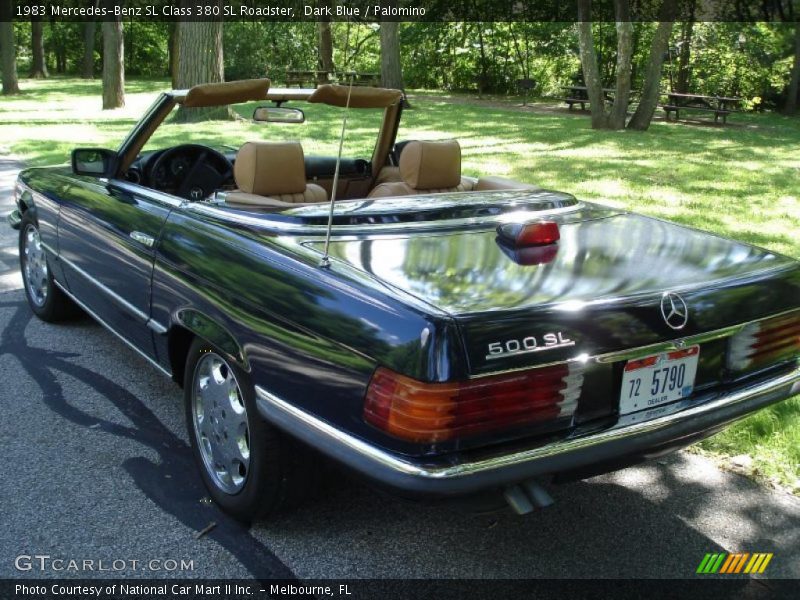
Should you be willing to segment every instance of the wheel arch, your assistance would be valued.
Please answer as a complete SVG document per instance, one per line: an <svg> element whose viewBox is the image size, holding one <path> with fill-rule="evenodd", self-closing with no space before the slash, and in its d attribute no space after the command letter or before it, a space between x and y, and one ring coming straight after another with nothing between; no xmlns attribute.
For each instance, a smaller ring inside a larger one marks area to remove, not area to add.
<svg viewBox="0 0 800 600"><path fill-rule="evenodd" d="M173 378L182 388L184 384L184 372L190 348L195 338L204 340L213 346L246 372L250 371L249 365L242 347L230 331L207 315L195 309L185 308L176 312L174 324L168 329L168 355Z"/></svg>

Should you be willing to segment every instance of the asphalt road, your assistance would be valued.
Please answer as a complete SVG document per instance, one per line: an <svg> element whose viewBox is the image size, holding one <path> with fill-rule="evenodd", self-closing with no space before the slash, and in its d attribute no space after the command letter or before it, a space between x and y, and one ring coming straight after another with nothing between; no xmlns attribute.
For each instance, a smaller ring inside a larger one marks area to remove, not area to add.
<svg viewBox="0 0 800 600"><path fill-rule="evenodd" d="M0 502L0 577L34 578L60 575L52 571L17 571L14 560L21 555L47 554L54 558L127 561L128 567L111 575L130 577L205 577L358 578L362 577L469 578L613 577L676 578L691 576L705 553L721 551L771 552L775 554L764 578L800 578L800 500L784 493L765 489L737 475L723 472L701 457L681 452L659 462L576 483L550 488L556 505L526 517L517 517L494 501L424 504L397 500L346 478L338 478L322 496L291 513L247 529L225 517L208 502L188 448L179 389L89 318L52 326L32 317L15 276L0 272ZM6 268L15 265L15 232L0 223L0 260ZM192 561L192 570L174 571L141 569L151 560ZM8 212L8 199L0 196L0 216ZM214 523L212 530L198 538L198 533Z"/></svg>

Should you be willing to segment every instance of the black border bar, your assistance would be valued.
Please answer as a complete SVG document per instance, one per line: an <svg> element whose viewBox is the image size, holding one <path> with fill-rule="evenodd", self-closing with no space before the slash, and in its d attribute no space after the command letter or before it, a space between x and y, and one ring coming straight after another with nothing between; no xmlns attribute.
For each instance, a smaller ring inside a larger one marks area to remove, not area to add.
<svg viewBox="0 0 800 600"><path fill-rule="evenodd" d="M14 0L11 5L12 15L0 14L0 20L30 20L31 16L64 21L113 20L117 18L136 21L281 21L288 22L329 20L372 23L382 21L467 22L512 21L543 22L574 22L578 20L578 0L262 0ZM675 4L675 21L797 22L800 17L800 0L628 0L630 7L629 20L636 22L656 22L663 1ZM591 21L612 22L616 20L614 0L591 0ZM8 3L2 2L2 12L7 13Z"/></svg>

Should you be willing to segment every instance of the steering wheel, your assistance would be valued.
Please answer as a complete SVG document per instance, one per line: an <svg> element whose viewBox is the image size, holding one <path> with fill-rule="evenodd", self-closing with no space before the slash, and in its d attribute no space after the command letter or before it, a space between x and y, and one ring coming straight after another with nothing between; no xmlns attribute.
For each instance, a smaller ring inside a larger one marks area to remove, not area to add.
<svg viewBox="0 0 800 600"><path fill-rule="evenodd" d="M203 200L230 178L232 171L232 163L223 154L212 148L197 144L183 144L166 150L157 157L150 168L150 180L159 187L166 187L175 195L190 200Z"/></svg>

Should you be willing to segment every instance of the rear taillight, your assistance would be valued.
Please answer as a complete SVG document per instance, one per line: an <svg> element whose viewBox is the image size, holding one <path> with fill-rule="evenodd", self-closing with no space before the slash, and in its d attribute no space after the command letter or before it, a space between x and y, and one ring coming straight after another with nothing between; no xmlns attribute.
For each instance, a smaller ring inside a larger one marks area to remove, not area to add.
<svg viewBox="0 0 800 600"><path fill-rule="evenodd" d="M575 412L583 381L582 369L565 364L460 382L444 383L424 383L383 368L376 369L368 388L364 406L364 417L367 422L397 438L422 443L462 438L482 433L571 417Z"/></svg>
<svg viewBox="0 0 800 600"><path fill-rule="evenodd" d="M749 324L736 334L731 337L729 342L728 363L729 369L739 372L756 370L800 356L800 312Z"/></svg>

